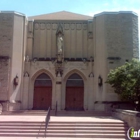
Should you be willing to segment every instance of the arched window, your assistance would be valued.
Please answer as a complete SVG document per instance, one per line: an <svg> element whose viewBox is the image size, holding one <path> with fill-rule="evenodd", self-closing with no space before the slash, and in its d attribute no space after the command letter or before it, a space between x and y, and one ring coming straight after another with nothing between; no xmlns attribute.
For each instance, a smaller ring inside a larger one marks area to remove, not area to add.
<svg viewBox="0 0 140 140"><path fill-rule="evenodd" d="M52 86L52 82L50 78L47 74L43 73L37 77L34 84L36 86Z"/></svg>
<svg viewBox="0 0 140 140"><path fill-rule="evenodd" d="M79 75L75 73L76 74L72 74L68 79L66 85L68 87L83 87L84 85L83 80Z"/></svg>

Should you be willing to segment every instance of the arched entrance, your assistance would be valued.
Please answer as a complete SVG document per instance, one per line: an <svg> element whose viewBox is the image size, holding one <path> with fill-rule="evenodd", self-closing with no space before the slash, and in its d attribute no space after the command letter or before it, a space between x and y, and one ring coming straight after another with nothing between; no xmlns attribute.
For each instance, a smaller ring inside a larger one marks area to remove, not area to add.
<svg viewBox="0 0 140 140"><path fill-rule="evenodd" d="M65 105L66 110L83 110L84 96L84 85L83 80L79 75L75 73L76 74L72 74L68 79L66 83L66 107Z"/></svg>
<svg viewBox="0 0 140 140"><path fill-rule="evenodd" d="M50 78L47 74L44 73L40 75L36 78L34 85L34 94L33 105L33 109L39 110L43 110L41 109L45 110L48 109L49 105L51 108L52 96L52 82Z"/></svg>

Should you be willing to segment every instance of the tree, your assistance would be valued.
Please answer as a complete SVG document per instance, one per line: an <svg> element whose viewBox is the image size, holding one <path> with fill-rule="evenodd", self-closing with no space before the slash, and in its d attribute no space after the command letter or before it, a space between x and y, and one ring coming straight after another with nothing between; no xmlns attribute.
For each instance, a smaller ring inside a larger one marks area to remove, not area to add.
<svg viewBox="0 0 140 140"><path fill-rule="evenodd" d="M131 62L127 62L123 65L115 69L110 71L110 73L108 75L106 83L108 83L113 87L115 92L119 94L121 98L121 100L126 101L138 102L138 106L140 107L140 61L136 59L132 59L132 61ZM140 109L140 108L138 109L139 111Z"/></svg>

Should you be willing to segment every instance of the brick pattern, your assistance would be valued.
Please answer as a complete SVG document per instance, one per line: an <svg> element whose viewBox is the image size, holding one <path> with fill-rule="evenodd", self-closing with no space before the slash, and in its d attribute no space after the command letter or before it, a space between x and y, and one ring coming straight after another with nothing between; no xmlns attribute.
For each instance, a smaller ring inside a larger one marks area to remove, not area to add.
<svg viewBox="0 0 140 140"><path fill-rule="evenodd" d="M0 60L0 100L6 100L7 99L8 85L8 77L9 73L8 75L9 71L9 60L1 59Z"/></svg>
<svg viewBox="0 0 140 140"><path fill-rule="evenodd" d="M6 56L10 56L10 54L12 43L13 27L13 15L11 14L1 13L0 16L0 48L1 52L0 50L0 55Z"/></svg>
<svg viewBox="0 0 140 140"><path fill-rule="evenodd" d="M132 26L133 40L133 57L135 58L139 58L139 46L138 33L138 17L137 16L133 16L132 19Z"/></svg>
<svg viewBox="0 0 140 140"><path fill-rule="evenodd" d="M139 57L138 40L138 19L136 15L130 14L123 13L119 14L115 14L117 15L111 14L106 15L105 22L105 30L106 42L107 56L107 73L109 73L110 69L114 69L119 66L123 65L126 61L131 61L132 57L137 58ZM113 89L111 87L107 87L107 92L110 93L114 93ZM115 59L113 58L121 58L119 59ZM111 57L114 59L108 59L108 58L112 58Z"/></svg>
<svg viewBox="0 0 140 140"><path fill-rule="evenodd" d="M128 60L130 61L133 57L138 58L139 54L138 45L138 27L137 16L132 14L125 14L121 13L123 14L113 15L106 15L105 26L105 31L107 52L107 56L110 57L119 57L122 59L120 60L109 60L108 63L108 68L111 69L121 65L124 64L125 61Z"/></svg>
<svg viewBox="0 0 140 140"><path fill-rule="evenodd" d="M13 32L13 16L12 14L4 13L0 13L0 100L5 100L7 99L8 87L8 78L10 65L9 60L11 59L3 58L3 56L10 57L12 45L12 40L13 36L12 38Z"/></svg>

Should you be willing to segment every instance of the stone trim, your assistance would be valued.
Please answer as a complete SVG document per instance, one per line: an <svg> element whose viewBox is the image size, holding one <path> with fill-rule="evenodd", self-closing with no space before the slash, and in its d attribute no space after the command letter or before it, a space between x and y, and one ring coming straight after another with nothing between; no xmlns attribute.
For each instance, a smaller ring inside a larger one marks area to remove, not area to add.
<svg viewBox="0 0 140 140"><path fill-rule="evenodd" d="M133 14L137 16L138 16L138 14L132 11L119 11L117 12L102 12L98 14L95 14L94 17L95 17L108 14L123 14L121 13L129 14Z"/></svg>
<svg viewBox="0 0 140 140"><path fill-rule="evenodd" d="M140 112L131 110L125 110L118 109L114 110L112 114L113 116L122 120L128 123L129 127L134 127L132 128L139 129L140 127Z"/></svg>

